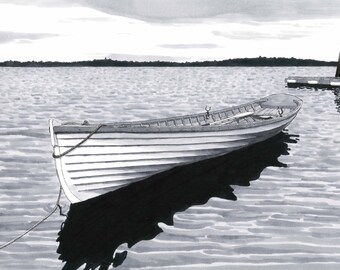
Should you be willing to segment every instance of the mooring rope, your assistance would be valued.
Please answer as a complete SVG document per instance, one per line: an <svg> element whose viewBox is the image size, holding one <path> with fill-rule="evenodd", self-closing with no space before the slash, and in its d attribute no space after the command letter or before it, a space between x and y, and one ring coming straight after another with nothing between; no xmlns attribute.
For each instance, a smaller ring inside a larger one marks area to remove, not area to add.
<svg viewBox="0 0 340 270"><path fill-rule="evenodd" d="M100 128L101 128L106 125L104 124L100 124L96 129L89 134L81 141L77 144L72 147L64 152L60 154L56 154L54 153L52 154L53 158L60 158L64 156L77 148L84 143L96 133L98 132Z"/></svg>
<svg viewBox="0 0 340 270"><path fill-rule="evenodd" d="M59 203L61 196L62 191L62 187L60 185L60 188L57 200L55 205L51 212L49 213L43 218L38 222L24 232L20 235L0 246L0 250L5 248L5 247L9 246L14 243L33 230L47 219L59 208L60 210L60 215L66 215L62 214L61 207ZM55 158L59 158L69 153L84 143L91 137L96 133L98 132L100 128L101 128L106 125L105 124L101 124L93 131L80 142L74 146L62 153L57 155L58 154L53 153L53 157Z"/></svg>
<svg viewBox="0 0 340 270"><path fill-rule="evenodd" d="M0 246L0 250L5 248L5 247L9 246L14 243L33 230L47 219L59 208L60 210L60 214L63 215L61 212L61 207L59 204L59 203L61 196L62 191L62 187L60 185L60 188L57 200L54 207L50 213L49 213L43 218L38 222L35 224L30 228L25 231L25 232L11 240L4 244Z"/></svg>

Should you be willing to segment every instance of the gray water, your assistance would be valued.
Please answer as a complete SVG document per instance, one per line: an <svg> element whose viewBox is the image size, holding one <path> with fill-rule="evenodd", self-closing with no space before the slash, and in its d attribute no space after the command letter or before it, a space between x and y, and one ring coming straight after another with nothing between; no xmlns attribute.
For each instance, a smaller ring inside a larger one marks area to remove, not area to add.
<svg viewBox="0 0 340 270"><path fill-rule="evenodd" d="M47 119L54 118L63 122L88 120L93 123L144 119L177 115L204 111L206 104L214 109L246 102L274 93L289 93L302 98L304 102L303 108L286 132L297 138L296 143L288 143L289 153L278 158L287 167L267 166L259 177L248 186L233 185L236 201L212 197L204 204L191 206L173 215L173 226L160 222L161 232L151 239L139 241L128 250L127 258L118 269L336 269L340 269L340 101L340 94L331 90L293 89L285 88L284 78L290 75L313 76L334 76L335 69L330 67L281 67L157 68L0 68L0 245L20 234L52 210L57 198L59 187L52 158ZM65 263L59 260L57 236L64 218L56 213L36 229L12 245L0 251L0 269L61 269ZM61 203L67 213L69 204L66 198L62 196Z"/></svg>

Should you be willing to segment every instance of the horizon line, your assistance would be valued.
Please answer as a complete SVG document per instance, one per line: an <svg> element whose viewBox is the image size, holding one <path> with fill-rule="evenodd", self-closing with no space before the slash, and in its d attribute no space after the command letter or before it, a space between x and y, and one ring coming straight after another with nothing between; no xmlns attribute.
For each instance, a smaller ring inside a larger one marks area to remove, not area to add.
<svg viewBox="0 0 340 270"><path fill-rule="evenodd" d="M0 62L1 63L12 62L27 63L31 62L42 63L52 62L57 63L77 63L81 62L104 61L124 62L145 63L155 63L159 62L172 63L182 64L187 63L194 63L215 62L219 62L236 60L259 59L282 59L289 60L310 61L325 62L329 63L338 62L335 60L320 60L309 58L284 57L278 56L269 57L265 56L258 56L256 57L243 57L233 58L218 60L204 60L182 61L160 60L141 60L143 61L137 60L123 60L113 59L108 57L100 58L96 58L89 60L53 60L27 60L23 61L17 60L5 60Z"/></svg>

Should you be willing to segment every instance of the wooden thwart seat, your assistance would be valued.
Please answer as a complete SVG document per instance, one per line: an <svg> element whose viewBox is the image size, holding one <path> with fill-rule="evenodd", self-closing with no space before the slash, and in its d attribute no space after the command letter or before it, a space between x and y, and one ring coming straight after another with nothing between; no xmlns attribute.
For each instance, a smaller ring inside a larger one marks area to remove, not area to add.
<svg viewBox="0 0 340 270"><path fill-rule="evenodd" d="M254 112L245 112L243 113L237 114L232 116L225 119L220 120L210 123L210 125L216 125L218 126L226 124L231 122L237 120L250 116L254 114Z"/></svg>

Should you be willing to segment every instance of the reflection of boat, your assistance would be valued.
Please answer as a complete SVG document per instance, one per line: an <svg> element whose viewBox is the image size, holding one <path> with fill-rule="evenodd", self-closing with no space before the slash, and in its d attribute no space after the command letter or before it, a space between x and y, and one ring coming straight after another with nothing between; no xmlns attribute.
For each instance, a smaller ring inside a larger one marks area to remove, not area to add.
<svg viewBox="0 0 340 270"><path fill-rule="evenodd" d="M216 111L176 117L145 121L121 123L109 123L97 125L83 124L63 124L54 126L51 119L50 128L56 166L59 179L67 197L73 203L78 202L120 188L129 184L146 178L163 170L182 164L190 163L229 152L267 139L279 133L294 119L301 107L302 101L296 97L284 94L276 94L239 106L224 109Z"/></svg>
<svg viewBox="0 0 340 270"><path fill-rule="evenodd" d="M336 90L334 92L335 97L335 101L336 107L338 112L340 113L340 89Z"/></svg>
<svg viewBox="0 0 340 270"><path fill-rule="evenodd" d="M127 254L127 250L120 245L126 243L130 247L143 240L152 239L162 232L159 223L164 223L172 226L174 214L195 205L205 205L211 197L215 197L227 200L237 200L231 185L249 186L251 181L258 179L263 170L269 166L274 167L284 167L288 166L278 160L281 155L289 155L289 149L291 145L297 143L297 136L282 132L270 139L222 156L174 168L151 177L142 181L137 182L115 191L104 194L86 201L71 205L67 217L58 237L59 246L57 251L60 255L60 260L66 261L63 269L73 270L78 269L109 269L110 265L116 266L123 262ZM226 209L215 207L212 211L216 211L216 216L222 216ZM155 261L164 259L164 253L159 253L162 255L154 254ZM188 239L184 233L184 239Z"/></svg>

